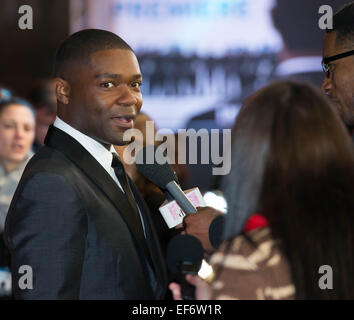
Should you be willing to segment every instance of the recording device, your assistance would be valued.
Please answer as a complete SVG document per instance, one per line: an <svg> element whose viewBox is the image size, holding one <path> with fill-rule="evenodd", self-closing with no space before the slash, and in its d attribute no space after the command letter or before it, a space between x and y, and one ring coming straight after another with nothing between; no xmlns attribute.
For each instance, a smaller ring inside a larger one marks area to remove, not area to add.
<svg viewBox="0 0 354 320"><path fill-rule="evenodd" d="M175 173L169 163L159 164L156 160L155 156L157 147L151 145L143 147L137 154L136 159L136 165L138 170L142 175L155 184L165 193L168 200L174 199L183 210L187 214L192 213L196 213L197 210L191 201L187 197L180 187ZM152 159L148 159L148 154L153 155Z"/></svg>
<svg viewBox="0 0 354 320"><path fill-rule="evenodd" d="M171 239L168 245L167 252L167 260L168 266L171 272L179 276L179 280L181 285L181 289L182 295L185 300L195 300L195 287L187 282L185 279L185 274L197 275L201 267L203 258L203 249L200 241L196 238L190 235L177 235Z"/></svg>

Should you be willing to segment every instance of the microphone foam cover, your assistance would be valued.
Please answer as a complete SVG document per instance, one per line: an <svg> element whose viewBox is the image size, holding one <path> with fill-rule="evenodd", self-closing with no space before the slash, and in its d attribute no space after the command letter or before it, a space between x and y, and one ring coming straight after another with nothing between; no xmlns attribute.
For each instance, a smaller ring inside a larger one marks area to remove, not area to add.
<svg viewBox="0 0 354 320"><path fill-rule="evenodd" d="M180 272L178 265L184 262L192 266L196 270L200 269L203 258L203 250L202 246L200 242L196 237L190 235L184 234L186 235L178 235L172 238L168 245L167 252L167 260L168 266L171 272L176 274Z"/></svg>
<svg viewBox="0 0 354 320"><path fill-rule="evenodd" d="M137 153L136 158L136 166L139 172L146 178L155 184L163 190L169 182L174 181L179 182L170 164L166 162L162 164L158 163L155 156L157 147L155 146L149 145L144 147Z"/></svg>

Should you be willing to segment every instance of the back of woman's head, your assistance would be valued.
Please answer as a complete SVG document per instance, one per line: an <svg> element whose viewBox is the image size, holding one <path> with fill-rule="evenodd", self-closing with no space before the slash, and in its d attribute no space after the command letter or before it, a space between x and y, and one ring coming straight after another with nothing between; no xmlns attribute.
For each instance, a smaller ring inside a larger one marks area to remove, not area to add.
<svg viewBox="0 0 354 320"><path fill-rule="evenodd" d="M319 298L354 297L353 266L352 249L352 226L354 222L354 150L350 137L335 111L318 91L306 85L290 82L279 82L271 85L257 92L247 100L240 112L233 131L232 169L227 184L232 187L227 188L230 201L230 220L241 219L243 223L249 215L259 210L268 218L274 237L281 239L281 248L289 261L298 298ZM320 265L331 265L333 272L334 290L321 290L318 285L320 276L319 271ZM227 236L235 235L235 228L229 227Z"/></svg>

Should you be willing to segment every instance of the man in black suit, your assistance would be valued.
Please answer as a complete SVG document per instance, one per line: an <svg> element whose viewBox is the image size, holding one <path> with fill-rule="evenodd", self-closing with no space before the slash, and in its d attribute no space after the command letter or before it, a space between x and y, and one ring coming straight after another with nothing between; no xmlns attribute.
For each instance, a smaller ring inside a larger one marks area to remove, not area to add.
<svg viewBox="0 0 354 320"><path fill-rule="evenodd" d="M127 176L112 145L122 145L124 132L133 126L134 120L142 105L141 85L142 77L137 59L132 49L118 35L102 30L88 29L73 34L62 43L57 52L55 66L56 93L58 104L58 116L49 130L44 145L32 159L26 168L13 199L6 221L5 236L12 260L13 291L16 299L160 299L164 297L167 287L167 275L164 260L145 204L135 186ZM29 266L33 273L33 289L29 283L32 279L24 281L21 266Z"/></svg>

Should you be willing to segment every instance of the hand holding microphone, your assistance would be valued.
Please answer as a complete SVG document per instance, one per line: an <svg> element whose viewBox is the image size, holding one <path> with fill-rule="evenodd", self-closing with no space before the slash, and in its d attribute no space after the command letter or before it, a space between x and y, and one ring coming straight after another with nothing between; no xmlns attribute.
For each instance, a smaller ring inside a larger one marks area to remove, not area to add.
<svg viewBox="0 0 354 320"><path fill-rule="evenodd" d="M198 211L197 214L186 215L183 220L183 224L186 234L190 234L197 238L201 243L204 250L208 253L214 252L216 248L213 245L215 236L211 232L211 227L215 218L220 215L224 215L224 214L211 207L198 207Z"/></svg>
<svg viewBox="0 0 354 320"><path fill-rule="evenodd" d="M166 205L161 207L160 211L168 227L171 228L183 223L186 233L191 234L199 239L205 251L210 252L215 249L212 244L211 239L222 237L223 227L217 229L218 237L213 234L209 234L210 227L215 218L223 213L211 207L205 207L205 202L198 188L187 191L186 194L182 191L178 183L178 180L170 164L168 163L160 164L155 160L156 146L146 146L137 153L136 160L136 165L138 170L142 175L155 184L163 191L170 202ZM149 153L153 155L151 161L147 161ZM200 207L197 211L196 207Z"/></svg>

